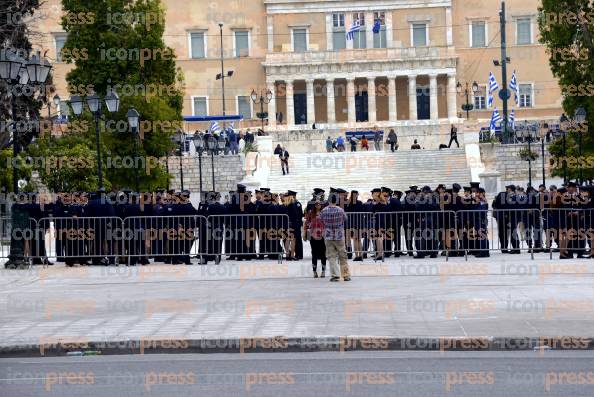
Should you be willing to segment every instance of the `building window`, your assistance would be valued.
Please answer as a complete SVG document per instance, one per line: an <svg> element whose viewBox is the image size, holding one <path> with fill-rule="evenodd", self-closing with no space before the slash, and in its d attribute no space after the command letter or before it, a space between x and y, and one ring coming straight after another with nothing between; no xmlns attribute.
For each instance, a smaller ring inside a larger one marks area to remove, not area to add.
<svg viewBox="0 0 594 397"><path fill-rule="evenodd" d="M67 38L67 34L58 34L54 35L55 48L56 52L56 58L57 62L63 62L62 55L62 50L65 44Z"/></svg>
<svg viewBox="0 0 594 397"><path fill-rule="evenodd" d="M414 47L420 47L429 45L428 44L427 29L427 23L413 23L412 26L412 43Z"/></svg>
<svg viewBox="0 0 594 397"><path fill-rule="evenodd" d="M333 28L332 32L333 42L333 49L335 50L346 49L346 42L345 19L345 13L333 13Z"/></svg>
<svg viewBox="0 0 594 397"><path fill-rule="evenodd" d="M471 25L471 41L470 46L474 48L486 47L486 23L483 21L473 21Z"/></svg>
<svg viewBox="0 0 594 397"><path fill-rule="evenodd" d="M244 119L250 119L252 118L251 111L251 100L249 96L238 96L237 99L237 110L238 114L243 116Z"/></svg>
<svg viewBox="0 0 594 397"><path fill-rule="evenodd" d="M292 30L293 50L295 52L306 52L308 48L307 41L307 28L296 28Z"/></svg>
<svg viewBox="0 0 594 397"><path fill-rule="evenodd" d="M531 18L520 18L516 20L517 40L517 45L525 45L532 44L532 27Z"/></svg>
<svg viewBox="0 0 594 397"><path fill-rule="evenodd" d="M387 48L386 41L386 31L385 16L385 12L374 12L374 28L379 21L380 28L379 32L373 34L373 44L374 48Z"/></svg>
<svg viewBox="0 0 594 397"><path fill-rule="evenodd" d="M192 97L192 115L197 116L204 116L208 115L208 108L207 97Z"/></svg>
<svg viewBox="0 0 594 397"><path fill-rule="evenodd" d="M365 13L360 12L353 13L353 25L358 21L360 27L359 31L354 32L353 48L358 49L363 49L367 47L366 39L365 24Z"/></svg>
<svg viewBox="0 0 594 397"><path fill-rule="evenodd" d="M478 91L474 96L474 109L477 110L482 110L486 109L486 87L484 86L479 86L479 90Z"/></svg>
<svg viewBox="0 0 594 397"><path fill-rule="evenodd" d="M235 57L249 57L249 31L234 31L234 39Z"/></svg>
<svg viewBox="0 0 594 397"><path fill-rule="evenodd" d="M190 43L190 55L189 53L191 59L197 59L206 58L206 38L204 32L191 32L189 37Z"/></svg>
<svg viewBox="0 0 594 397"><path fill-rule="evenodd" d="M526 108L534 106L533 105L533 89L532 84L520 84L519 87L519 99L520 105L518 105L522 108Z"/></svg>

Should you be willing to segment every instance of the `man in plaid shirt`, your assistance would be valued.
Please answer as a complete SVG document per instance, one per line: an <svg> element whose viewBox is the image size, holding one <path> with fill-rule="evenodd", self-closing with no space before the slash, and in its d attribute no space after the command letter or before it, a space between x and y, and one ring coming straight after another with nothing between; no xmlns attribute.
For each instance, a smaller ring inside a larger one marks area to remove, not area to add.
<svg viewBox="0 0 594 397"><path fill-rule="evenodd" d="M331 282L336 282L340 280L340 272L345 281L351 281L347 260L347 255L345 247L345 222L347 218L343 209L337 206L339 199L339 193L332 193L329 198L329 205L320 212L320 217L324 225L324 237L326 245L326 257L329 262L331 273ZM340 269L338 268L337 257L340 263Z"/></svg>

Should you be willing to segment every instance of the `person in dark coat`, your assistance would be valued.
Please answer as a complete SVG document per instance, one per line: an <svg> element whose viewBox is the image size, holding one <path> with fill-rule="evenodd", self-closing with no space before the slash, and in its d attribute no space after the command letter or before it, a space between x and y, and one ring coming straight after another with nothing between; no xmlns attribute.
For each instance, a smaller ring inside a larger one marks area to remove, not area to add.
<svg viewBox="0 0 594 397"><path fill-rule="evenodd" d="M314 208L306 213L303 239L310 242L312 259L312 266L314 278L318 278L317 265L318 260L320 260L322 268L321 277L325 278L326 262L326 250L324 238L324 225L320 217L320 213L322 209L322 202L318 199L314 204Z"/></svg>
<svg viewBox="0 0 594 397"><path fill-rule="evenodd" d="M287 193L288 198L287 207L287 213L289 217L289 228L293 233L293 237L291 240L293 254L294 256L288 260L298 260L303 259L302 229L303 225L303 209L301 204L296 197L297 193L289 190Z"/></svg>
<svg viewBox="0 0 594 397"><path fill-rule="evenodd" d="M114 207L105 199L105 190L101 190L91 195L89 201L84 210L85 217L95 218L84 221L84 227L93 229L94 233L94 237L89 246L89 255L92 259L92 265L106 265L115 264L115 257L118 255L117 250L118 242L112 237L114 236L113 229L120 226L116 224L117 221Z"/></svg>
<svg viewBox="0 0 594 397"><path fill-rule="evenodd" d="M414 256L414 241L413 236L415 225L416 210L415 205L417 199L417 195L420 193L417 186L410 186L408 191L405 192L405 196L402 208L403 212L402 217L402 222L401 222L405 236L405 241L407 253L410 257Z"/></svg>
<svg viewBox="0 0 594 397"><path fill-rule="evenodd" d="M493 214L497 222L498 236L502 253L514 253L518 252L519 242L516 235L517 219L517 215L512 213L510 210L518 208L514 205L516 188L514 185L508 185L505 192L498 193L492 204ZM511 245L512 250L511 251L507 248Z"/></svg>

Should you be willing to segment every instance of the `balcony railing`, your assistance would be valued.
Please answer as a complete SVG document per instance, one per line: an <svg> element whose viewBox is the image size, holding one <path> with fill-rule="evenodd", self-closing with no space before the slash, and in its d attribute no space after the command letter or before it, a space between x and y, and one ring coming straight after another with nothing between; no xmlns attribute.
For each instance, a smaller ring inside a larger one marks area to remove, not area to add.
<svg viewBox="0 0 594 397"><path fill-rule="evenodd" d="M271 65L280 64L284 65L289 64L336 63L389 60L436 59L454 57L455 53L454 48L434 47L410 47L408 48L394 48L348 49L333 51L284 52L275 52L266 54L266 64Z"/></svg>

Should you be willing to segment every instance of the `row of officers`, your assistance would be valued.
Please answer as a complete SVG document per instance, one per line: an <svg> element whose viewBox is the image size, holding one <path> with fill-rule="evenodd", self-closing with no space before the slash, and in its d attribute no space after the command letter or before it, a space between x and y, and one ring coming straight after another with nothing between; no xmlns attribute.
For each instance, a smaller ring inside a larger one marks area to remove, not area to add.
<svg viewBox="0 0 594 397"><path fill-rule="evenodd" d="M278 259L283 252L288 260L303 259L303 242L322 239L318 235L312 236L309 226L327 202L324 189L315 189L304 209L293 190L280 195L265 188L256 190L254 196L241 184L222 203L220 193L212 192L204 195L197 208L190 201L190 192L161 191L148 195L136 194L128 190L107 194L103 192L73 196L58 195L55 201L41 205L34 195L15 204L36 222L35 231L27 240L27 253L35 264L48 263L45 248L45 236L53 221L56 258L59 262L102 265L114 264L117 258L131 264L149 264L149 259L176 264L190 263L191 254L198 255L202 263L213 261L218 264L224 251L229 259L242 260L261 258ZM436 188L411 186L405 193L385 187L373 189L369 198L361 200L358 192L331 187L329 194L340 196L340 204L348 214L345 243L351 258L362 261L371 251L374 259L407 254L419 258L441 255L457 256L466 253L480 257L489 256L488 205L484 189L476 182L465 187L455 184L449 189L442 184ZM555 188L524 189L510 185L492 201L499 242L498 248L509 254L519 253L522 240L536 252L555 246L561 258L593 256L594 239L592 233L593 187L580 187L570 182L567 187ZM585 230L575 238L567 230ZM319 242L315 242L317 254L321 251Z"/></svg>

